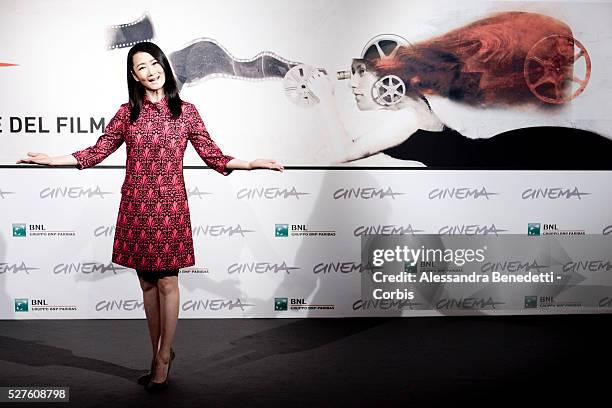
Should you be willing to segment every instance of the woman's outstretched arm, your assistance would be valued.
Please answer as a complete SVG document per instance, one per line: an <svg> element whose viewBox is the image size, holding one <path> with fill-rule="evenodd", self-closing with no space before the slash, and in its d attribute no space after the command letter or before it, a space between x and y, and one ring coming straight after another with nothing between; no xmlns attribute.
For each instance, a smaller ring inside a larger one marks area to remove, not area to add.
<svg viewBox="0 0 612 408"><path fill-rule="evenodd" d="M16 162L18 164L22 163L26 163L44 165L52 166L75 165L78 163L76 159L73 155L67 155L61 156L51 157L44 153L28 152L27 155L29 157L21 159Z"/></svg>
<svg viewBox="0 0 612 408"><path fill-rule="evenodd" d="M94 166L99 163L119 148L124 141L125 125L129 117L129 104L123 104L104 130L104 134L100 136L95 144L83 150L75 152L69 155L51 157L44 153L36 152L28 152L27 157L19 160L15 163L26 163L51 166L73 165L80 169Z"/></svg>
<svg viewBox="0 0 612 408"><path fill-rule="evenodd" d="M264 169L283 171L284 167L279 163L272 159L256 159L252 161L246 161L234 158L233 158L226 164L226 168L231 169L241 169L250 170L259 168Z"/></svg>

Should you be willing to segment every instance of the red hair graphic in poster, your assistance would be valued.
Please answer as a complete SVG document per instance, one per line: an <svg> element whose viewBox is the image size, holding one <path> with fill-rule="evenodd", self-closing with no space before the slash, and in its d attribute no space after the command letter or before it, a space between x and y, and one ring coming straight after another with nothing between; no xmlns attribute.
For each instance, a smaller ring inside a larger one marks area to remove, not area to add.
<svg viewBox="0 0 612 408"><path fill-rule="evenodd" d="M329 160L336 162L346 162L381 153L395 159L415 161L431 167L448 168L559 169L612 169L609 158L612 154L612 140L590 131L558 126L542 126L521 128L478 139L464 135L446 125L433 110L429 98L442 97L457 103L483 110L482 121L487 121L486 109L494 107L505 109L524 106L516 115L527 115L535 109L543 110L559 108L569 103L584 91L589 81L591 66L590 58L584 46L575 39L569 25L545 15L522 12L505 12L484 18L436 37L412 44L397 35L383 35L375 37L365 47L360 58L353 60L351 72L338 72L338 79L350 79L355 101L360 110L390 110L406 117L405 124L378 129L362 134L336 135ZM326 95L324 74L320 72L313 76L309 84L316 94ZM329 111L334 111L334 97L332 92ZM353 141L341 146L343 139Z"/></svg>
<svg viewBox="0 0 612 408"><path fill-rule="evenodd" d="M574 38L571 30L566 24L545 15L520 12L508 12L480 20L435 38L411 45L400 46L392 56L383 59L374 47L364 54L364 61L384 75L395 75L406 80L407 94L436 94L469 104L487 106L498 104L513 104L529 102L540 102L557 104L567 102L583 91L590 75L590 59L583 45ZM582 57L586 66L583 79L574 75L574 66ZM577 85L577 89L572 90L572 85Z"/></svg>

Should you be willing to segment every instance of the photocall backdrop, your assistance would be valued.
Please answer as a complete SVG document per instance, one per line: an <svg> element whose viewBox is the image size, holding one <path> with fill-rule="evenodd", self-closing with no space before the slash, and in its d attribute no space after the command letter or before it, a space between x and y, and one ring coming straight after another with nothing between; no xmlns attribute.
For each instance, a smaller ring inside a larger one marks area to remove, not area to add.
<svg viewBox="0 0 612 408"><path fill-rule="evenodd" d="M361 276L366 266L361 261L361 239L364 234L454 234L496 236L515 234L538 241L548 234L576 234L577 240L598 236L610 245L612 187L605 172L543 172L520 174L503 171L412 171L378 170L343 171L325 170L290 170L284 173L240 172L224 177L209 169L186 169L185 173L192 218L196 266L180 270L181 317L266 317L466 314L482 308L482 313L555 313L608 312L612 309L611 252L588 253L562 261L565 275L571 278L553 295L539 287L491 284L483 288L447 284L448 291L440 291L430 310L419 310L406 301L362 301ZM123 169L92 169L81 172L70 169L5 169L0 194L2 233L0 237L0 289L2 318L131 318L143 316L141 294L135 271L110 263ZM501 266L501 272L527 273L530 267ZM546 304L526 305L534 296L546 298ZM28 304L27 311L19 311L19 299Z"/></svg>
<svg viewBox="0 0 612 408"><path fill-rule="evenodd" d="M489 138L500 133L537 126L584 130L608 140L612 136L606 100L610 93L612 4L608 2L451 2L357 1L175 2L106 2L102 4L77 4L73 2L5 1L0 6L0 82L5 96L0 103L0 274L1 318L143 318L141 294L134 271L109 263L124 171L125 150L123 146L96 168L87 170L10 167L29 150L55 155L67 154L93 144L121 103L127 102L125 58L132 41L154 40L169 56L181 87L181 97L197 106L214 140L225 152L241 158L274 157L286 165L325 166L345 153L345 142L405 130L419 121L418 111L394 108L395 97L372 93L380 109L366 109L350 65L374 49L379 56L400 46L419 45L497 14L521 11L553 18L560 33L528 47L512 35L496 48L514 48L521 58L537 62L513 68L535 89L517 90L527 100L516 102L503 93L483 94L476 100L425 88L423 77L403 79L396 92L417 84L435 113L446 125L470 139ZM399 160L382 153L351 163L352 169L291 169L282 174L266 172L237 172L225 178L205 168L193 149L188 149L184 160L196 253L196 266L181 271L181 317L268 317L467 314L472 313L559 313L608 312L612 306L610 259L587 259L569 271L579 277L574 285L552 296L534 291L504 293L499 287L468 294L445 293L430 310L419 310L410 303L361 300L360 238L365 234L534 234L537 225L541 231L607 236L612 230L610 171L412 170L397 167L423 167L419 160ZM571 79L562 77L558 94L553 85L535 86L543 67L550 67L541 57L550 57ZM554 147L524 144L524 156L550 160ZM571 29L570 69L557 56L567 57L565 25ZM553 157L559 161L594 162L588 151L577 157ZM311 80L315 72L326 73L325 80ZM368 166L396 166L388 170L373 170ZM572 291L580 286L593 290Z"/></svg>

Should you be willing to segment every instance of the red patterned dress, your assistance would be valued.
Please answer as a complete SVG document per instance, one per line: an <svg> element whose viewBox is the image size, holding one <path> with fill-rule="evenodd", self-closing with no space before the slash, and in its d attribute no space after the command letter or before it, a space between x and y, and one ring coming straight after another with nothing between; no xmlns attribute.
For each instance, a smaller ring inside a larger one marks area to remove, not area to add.
<svg viewBox="0 0 612 408"><path fill-rule="evenodd" d="M210 137L198 112L192 103L183 102L181 116L177 119L172 118L166 98L154 103L145 98L139 117L136 122L130 123L130 104L123 104L107 126L103 134L94 145L72 154L77 160L79 169L95 166L116 150L125 141L127 150L126 177L121 189L121 198L114 239L112 261L120 265L141 270L165 270L176 269L195 265L195 260L189 209L183 174L183 159L187 141L191 142L197 152L209 167L225 175L232 172L225 167L233 157L224 155Z"/></svg>

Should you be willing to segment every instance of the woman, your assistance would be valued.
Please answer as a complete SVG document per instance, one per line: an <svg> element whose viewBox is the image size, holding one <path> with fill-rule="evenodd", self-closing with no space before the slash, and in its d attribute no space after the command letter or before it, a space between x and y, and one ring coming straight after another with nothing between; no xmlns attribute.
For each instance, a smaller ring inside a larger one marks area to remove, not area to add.
<svg viewBox="0 0 612 408"><path fill-rule="evenodd" d="M574 56L574 42L571 31L565 24L546 16L531 13L507 12L481 20L438 37L412 45L381 39L368 46L360 59L353 60L350 74L352 90L359 110L394 110L405 120L387 120L384 129L376 129L368 133L335 138L336 162L349 162L381 152L396 159L418 161L428 166L448 168L565 169L611 169L612 141L589 131L560 127L534 127L517 129L482 139L469 138L446 126L433 111L428 99L432 97L447 98L457 103L483 109L490 107L537 109L541 112L555 108L569 100L572 91L569 82L554 79L573 78L573 63L582 55ZM318 96L327 93L322 84L323 73L317 72L311 80L311 87ZM534 65L528 65L526 80L525 62L531 49L538 52ZM328 98L329 110L337 116L333 99ZM539 85L531 90L528 80ZM336 140L350 141L341 145ZM547 60L555 62L549 68ZM540 81L544 77L553 82Z"/></svg>
<svg viewBox="0 0 612 408"><path fill-rule="evenodd" d="M248 162L224 155L210 137L194 105L180 99L173 73L167 58L159 47L149 42L142 42L131 48L127 57L127 74L129 102L122 105L94 146L64 156L50 157L43 153L28 153L28 157L17 162L56 166L61 165L76 165L80 170L98 164L125 142L127 147L126 177L121 190L122 195L115 233L112 260L117 264L136 269L142 290L153 355L150 372L137 380L151 391L159 391L167 386L170 367L174 354L172 348L179 309L178 270L195 264L189 210L182 169L183 156L188 140L208 166L225 175L236 169L250 170L260 168L282 171L283 166L271 159L259 159Z"/></svg>

